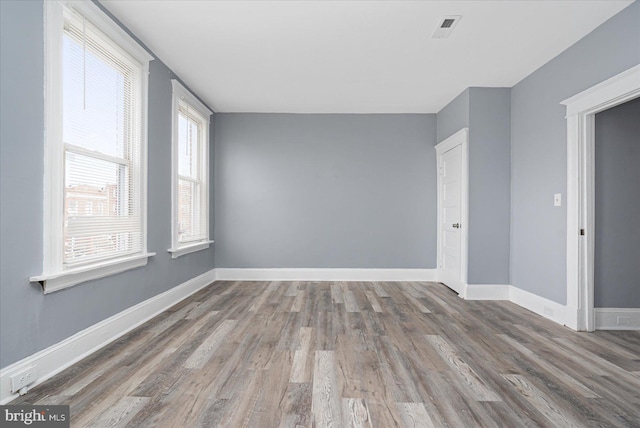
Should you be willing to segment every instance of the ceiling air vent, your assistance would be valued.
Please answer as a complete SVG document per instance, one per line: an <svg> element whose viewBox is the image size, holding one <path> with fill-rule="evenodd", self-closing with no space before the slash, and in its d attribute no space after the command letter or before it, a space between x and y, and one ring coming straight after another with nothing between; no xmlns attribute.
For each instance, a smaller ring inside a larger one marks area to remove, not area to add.
<svg viewBox="0 0 640 428"><path fill-rule="evenodd" d="M460 20L461 16L457 15L448 15L450 16L445 16L441 18L432 36L434 38L447 38Z"/></svg>

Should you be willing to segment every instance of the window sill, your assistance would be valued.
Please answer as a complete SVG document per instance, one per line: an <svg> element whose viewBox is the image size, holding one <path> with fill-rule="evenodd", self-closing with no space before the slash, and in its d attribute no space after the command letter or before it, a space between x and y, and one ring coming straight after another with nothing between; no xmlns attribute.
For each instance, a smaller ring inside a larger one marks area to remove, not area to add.
<svg viewBox="0 0 640 428"><path fill-rule="evenodd" d="M207 249L209 248L210 244L214 242L213 240L206 240L208 241L203 241L195 243L190 245L177 248L172 248L167 250L171 255L172 259L175 259L183 255Z"/></svg>
<svg viewBox="0 0 640 428"><path fill-rule="evenodd" d="M43 288L44 295L85 282L109 276L146 265L149 257L154 256L156 253L145 253L129 257L104 262L84 267L70 269L55 273L38 275L30 278L30 282L40 282Z"/></svg>

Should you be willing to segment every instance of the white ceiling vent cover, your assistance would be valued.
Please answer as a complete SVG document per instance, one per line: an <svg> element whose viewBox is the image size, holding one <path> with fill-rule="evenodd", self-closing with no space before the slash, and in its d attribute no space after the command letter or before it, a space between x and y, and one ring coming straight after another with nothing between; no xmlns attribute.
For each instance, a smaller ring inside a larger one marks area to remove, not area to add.
<svg viewBox="0 0 640 428"><path fill-rule="evenodd" d="M462 17L459 15L448 15L441 18L431 38L448 38L451 33Z"/></svg>

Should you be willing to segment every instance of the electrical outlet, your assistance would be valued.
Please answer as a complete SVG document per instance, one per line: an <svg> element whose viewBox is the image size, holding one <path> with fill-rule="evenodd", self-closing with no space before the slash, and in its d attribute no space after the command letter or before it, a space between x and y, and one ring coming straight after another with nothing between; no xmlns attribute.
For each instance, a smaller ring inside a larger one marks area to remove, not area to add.
<svg viewBox="0 0 640 428"><path fill-rule="evenodd" d="M11 377L11 391L14 393L19 391L26 386L30 385L32 383L37 379L36 368L35 366L31 366L20 372L12 376Z"/></svg>
<svg viewBox="0 0 640 428"><path fill-rule="evenodd" d="M618 316L617 319L617 325L622 326L628 326L632 325L631 318L629 317L622 316Z"/></svg>

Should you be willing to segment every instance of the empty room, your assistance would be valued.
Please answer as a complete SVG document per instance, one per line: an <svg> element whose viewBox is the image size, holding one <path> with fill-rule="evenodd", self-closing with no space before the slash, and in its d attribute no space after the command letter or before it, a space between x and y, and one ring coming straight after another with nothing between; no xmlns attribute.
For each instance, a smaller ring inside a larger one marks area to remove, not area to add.
<svg viewBox="0 0 640 428"><path fill-rule="evenodd" d="M0 0L0 425L10 427L490 427L640 427L640 2L636 0L380 1L49 0Z"/></svg>

